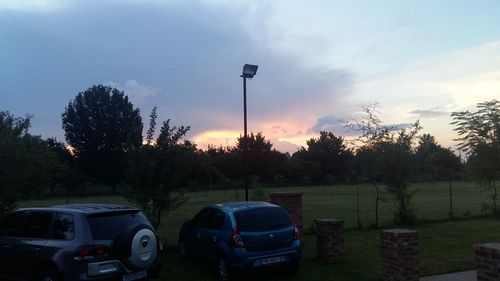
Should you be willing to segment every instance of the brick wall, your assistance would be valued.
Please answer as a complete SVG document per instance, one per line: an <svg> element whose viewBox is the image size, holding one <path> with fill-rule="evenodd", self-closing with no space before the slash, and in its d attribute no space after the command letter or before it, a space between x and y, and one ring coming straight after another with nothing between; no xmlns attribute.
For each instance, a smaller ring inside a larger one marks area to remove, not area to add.
<svg viewBox="0 0 500 281"><path fill-rule="evenodd" d="M500 243L488 243L484 244L480 244L474 245L473 249L475 253L476 263L477 281L496 281L500 280Z"/></svg>
<svg viewBox="0 0 500 281"><path fill-rule="evenodd" d="M285 209L291 217L298 229L301 241L303 238L303 222L302 199L302 193L294 192L277 192L269 194L271 203L278 205Z"/></svg>
<svg viewBox="0 0 500 281"><path fill-rule="evenodd" d="M380 235L381 243L381 248L380 252L383 276L385 281L419 281L418 249L417 231L402 229L392 229L390 230L383 230Z"/></svg>
<svg viewBox="0 0 500 281"><path fill-rule="evenodd" d="M316 245L317 253L317 257L323 262L331 263L334 262L340 262L343 260L344 252L344 238L343 229L344 221L339 219L315 219L314 221L316 238L317 238Z"/></svg>

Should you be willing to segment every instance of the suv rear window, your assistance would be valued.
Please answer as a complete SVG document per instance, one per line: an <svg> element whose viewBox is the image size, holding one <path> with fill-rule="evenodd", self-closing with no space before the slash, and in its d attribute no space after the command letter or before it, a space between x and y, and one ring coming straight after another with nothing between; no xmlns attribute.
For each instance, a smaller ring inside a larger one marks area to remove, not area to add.
<svg viewBox="0 0 500 281"><path fill-rule="evenodd" d="M292 226L293 224L290 218L286 212L282 208L272 207L266 207L262 208L258 208L240 211L235 213L235 216L238 228L240 232L254 232L265 231L283 228Z"/></svg>
<svg viewBox="0 0 500 281"><path fill-rule="evenodd" d="M145 217L138 211L131 211L133 212L106 213L94 215L89 215L88 219L94 240L111 240L118 236L121 232L125 231L129 227L134 226L138 224L144 224L149 225L149 223Z"/></svg>

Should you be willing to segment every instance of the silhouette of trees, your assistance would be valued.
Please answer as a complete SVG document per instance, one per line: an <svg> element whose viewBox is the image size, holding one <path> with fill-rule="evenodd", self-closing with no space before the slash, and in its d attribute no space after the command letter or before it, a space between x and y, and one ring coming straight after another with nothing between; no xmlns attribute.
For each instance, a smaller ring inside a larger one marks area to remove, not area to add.
<svg viewBox="0 0 500 281"><path fill-rule="evenodd" d="M258 134L250 133L247 137L247 144L248 148L247 155L247 164L248 174L257 177L259 181L266 182L271 182L274 180L274 176L279 174L282 175L285 171L285 167L287 160L287 155L273 149L270 141L265 138L261 132L257 133ZM239 163L239 175L242 176L245 168L243 157L244 145L244 139L241 135L237 140L237 144L232 152L235 153Z"/></svg>
<svg viewBox="0 0 500 281"><path fill-rule="evenodd" d="M65 132L66 141L72 148L80 166L84 172L93 177L106 183L114 185L122 181L127 161L127 151L140 147L142 140L142 123L139 110L133 106L123 92L109 86L95 85L85 91L78 94L68 105L62 115L62 126Z"/></svg>
<svg viewBox="0 0 500 281"><path fill-rule="evenodd" d="M321 174L326 182L343 181L347 180L349 175L350 167L353 155L350 149L348 149L342 137L336 137L332 132L321 131L319 138L312 138L307 141L307 149L301 149L292 156L296 158L314 163L319 166Z"/></svg>
<svg viewBox="0 0 500 281"><path fill-rule="evenodd" d="M496 202L498 191L497 193L496 181L500 175L500 101L495 100L478 103L477 106L478 110L474 112L469 111L453 112L451 115L454 121L450 124L456 125L454 130L458 132L459 147L465 151L469 156L467 165L469 170L478 181L492 191L492 203L490 207L493 213L497 214L497 206Z"/></svg>
<svg viewBox="0 0 500 281"><path fill-rule="evenodd" d="M461 169L461 163L460 158L453 153L450 149L444 148L436 142L434 136L428 134L424 134L418 138L418 145L416 148L415 155L419 176L426 180L444 180L449 181L459 173Z"/></svg>
<svg viewBox="0 0 500 281"><path fill-rule="evenodd" d="M377 103L362 107L362 113L358 120L353 120L345 122L347 127L361 134L355 141L358 146L356 153L360 153L357 166L362 169L361 173L370 177L373 185L377 191L376 204L376 225L378 228L378 204L381 199L378 185L376 180L379 175L382 181L386 186L387 191L391 194L396 210L394 214L395 223L412 223L416 218L411 204L411 200L415 192L408 191L409 180L415 166L414 157L414 153L412 147L414 142L421 127L418 121L413 124L407 124L402 128L397 125L385 126L378 116L378 105ZM376 165L368 165L360 163L364 159L375 161Z"/></svg>
<svg viewBox="0 0 500 281"><path fill-rule="evenodd" d="M162 217L182 205L187 199L182 188L187 185L192 176L196 166L197 161L197 150L195 145L188 141L181 141L190 128L183 126L178 127L170 125L170 119L163 122L160 133L155 142L151 141L155 131L157 114L154 108L150 116L150 123L147 143L130 151L128 166L126 173L126 180L128 187L124 195L129 201L139 205L152 222L153 226L156 228L160 227Z"/></svg>
<svg viewBox="0 0 500 281"><path fill-rule="evenodd" d="M52 182L54 177L58 172L60 167L55 154L49 149L44 141L40 137L29 134L31 116L21 117L15 117L8 112L2 111L0 113L0 215L9 211L15 207L15 203L19 200L27 199L38 194Z"/></svg>

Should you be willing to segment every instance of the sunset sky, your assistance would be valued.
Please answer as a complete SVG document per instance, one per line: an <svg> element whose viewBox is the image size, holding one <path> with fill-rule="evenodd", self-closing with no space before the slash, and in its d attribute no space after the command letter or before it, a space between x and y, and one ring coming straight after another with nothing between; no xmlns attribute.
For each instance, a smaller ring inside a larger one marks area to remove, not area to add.
<svg viewBox="0 0 500 281"><path fill-rule="evenodd" d="M362 106L376 102L380 103L381 118L388 124L410 123L420 118L424 133L431 133L445 147L456 145L450 112L474 108L476 103L500 97L500 1L295 1L170 0L70 1L0 0L0 110L6 110L17 116L34 115L32 133L64 140L64 132L61 127L61 115L65 107L77 93L85 90L94 84L107 84L125 91L136 107L140 108L146 132L149 112L158 105L159 120L171 118L173 124L190 125L192 129L187 137L204 149L207 144L232 145L243 130L242 82L240 76L244 63L259 64L258 74L248 82L248 125L250 131L263 133L278 150L292 152L323 130L348 137L351 133L345 131L341 121L357 117Z"/></svg>

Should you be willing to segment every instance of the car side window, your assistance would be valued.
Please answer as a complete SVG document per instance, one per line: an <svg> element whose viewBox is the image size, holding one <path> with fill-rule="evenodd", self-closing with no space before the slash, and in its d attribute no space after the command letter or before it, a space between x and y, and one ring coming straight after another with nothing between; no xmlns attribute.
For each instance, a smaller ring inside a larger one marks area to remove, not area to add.
<svg viewBox="0 0 500 281"><path fill-rule="evenodd" d="M225 218L225 214L220 210L216 209L212 209L208 217L208 219L206 227L210 229L220 229L222 226L224 222Z"/></svg>
<svg viewBox="0 0 500 281"><path fill-rule="evenodd" d="M28 238L48 238L49 225L50 225L52 219L53 213L49 212L30 212L22 229L20 236Z"/></svg>
<svg viewBox="0 0 500 281"><path fill-rule="evenodd" d="M72 240L74 237L74 219L73 215L69 214L61 213L56 213L54 220L53 229L53 239Z"/></svg>
<svg viewBox="0 0 500 281"><path fill-rule="evenodd" d="M210 212L210 208L204 208L193 218L192 222L194 226L201 227L206 227L208 220L208 216Z"/></svg>
<svg viewBox="0 0 500 281"><path fill-rule="evenodd" d="M7 236L14 237L19 236L20 232L25 220L26 216L26 212L16 212L7 215L0 220L0 236Z"/></svg>

